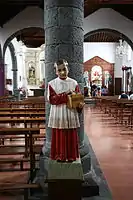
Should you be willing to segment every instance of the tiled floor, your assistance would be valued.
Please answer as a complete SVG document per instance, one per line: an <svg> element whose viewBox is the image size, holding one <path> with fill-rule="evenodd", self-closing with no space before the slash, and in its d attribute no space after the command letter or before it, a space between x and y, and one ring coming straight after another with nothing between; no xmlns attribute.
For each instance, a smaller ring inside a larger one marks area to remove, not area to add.
<svg viewBox="0 0 133 200"><path fill-rule="evenodd" d="M121 133L124 127L115 125L115 123L113 119L107 115L103 114L93 107L93 109L86 105L85 108L85 131L87 135L95 153L100 164L100 166L105 176L113 196L113 200L133 200L133 136L122 135ZM9 179L13 179L19 181L25 181L27 177L27 172L17 173L13 172L13 173L0 173L0 181L9 181ZM0 196L0 200L16 200L15 197L8 197ZM19 196L16 198L20 200ZM103 200L102 196L100 199Z"/></svg>
<svg viewBox="0 0 133 200"><path fill-rule="evenodd" d="M123 126L115 125L114 127L115 122L112 118L107 115L101 113L96 109L91 109L87 106L86 105L85 112L85 131L87 134L90 142L92 146L98 160L101 168L112 192L113 198L115 200L133 200L133 136L123 135L120 133L125 129Z"/></svg>

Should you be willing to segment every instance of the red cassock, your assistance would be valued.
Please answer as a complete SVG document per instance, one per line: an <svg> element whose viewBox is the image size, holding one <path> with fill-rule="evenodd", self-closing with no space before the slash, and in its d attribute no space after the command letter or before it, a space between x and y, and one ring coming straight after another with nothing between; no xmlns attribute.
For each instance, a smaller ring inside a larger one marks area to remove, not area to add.
<svg viewBox="0 0 133 200"><path fill-rule="evenodd" d="M79 145L77 129L76 128L62 129L56 128L52 128L52 132L51 149L51 158L52 160L67 161L73 161L79 158ZM56 94L53 88L49 85L49 89L50 93L49 98L50 104L55 105L67 104L67 96L65 93L57 94ZM79 92L79 88L77 85L74 91Z"/></svg>

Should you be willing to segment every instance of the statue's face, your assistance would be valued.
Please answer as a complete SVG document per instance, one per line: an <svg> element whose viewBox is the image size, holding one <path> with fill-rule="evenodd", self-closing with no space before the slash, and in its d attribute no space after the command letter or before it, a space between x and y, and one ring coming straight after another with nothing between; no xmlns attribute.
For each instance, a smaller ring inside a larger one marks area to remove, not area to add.
<svg viewBox="0 0 133 200"><path fill-rule="evenodd" d="M67 65L63 64L62 64L58 66L57 65L56 75L57 73L58 77L63 79L67 78L68 74L68 69Z"/></svg>

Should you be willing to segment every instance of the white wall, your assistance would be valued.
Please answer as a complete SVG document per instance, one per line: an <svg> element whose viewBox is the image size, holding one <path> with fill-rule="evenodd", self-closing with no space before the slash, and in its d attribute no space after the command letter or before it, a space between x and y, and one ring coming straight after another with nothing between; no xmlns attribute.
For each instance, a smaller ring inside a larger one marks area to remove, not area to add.
<svg viewBox="0 0 133 200"><path fill-rule="evenodd" d="M125 17L117 12L110 8L101 8L84 19L84 35L90 32L98 29L102 29L106 28L109 29L113 29L122 33L128 37L132 42L133 40L133 21L130 20Z"/></svg>
<svg viewBox="0 0 133 200"><path fill-rule="evenodd" d="M115 63L115 45L116 47L115 43L90 43L86 42L85 44L84 42L84 62L85 62L90 59L96 56L98 56L107 61L111 63Z"/></svg>
<svg viewBox="0 0 133 200"><path fill-rule="evenodd" d="M130 47L130 51L128 51L130 46L124 41L123 45L126 47L127 51L128 54L123 55L123 57L117 56L116 53L116 47L120 44L118 43L84 43L84 62L85 62L92 58L96 56L98 56L103 59L107 61L107 62L114 63L114 76L118 78L122 77L122 66L126 65L124 66L132 67L132 72L133 70L133 52L131 48Z"/></svg>

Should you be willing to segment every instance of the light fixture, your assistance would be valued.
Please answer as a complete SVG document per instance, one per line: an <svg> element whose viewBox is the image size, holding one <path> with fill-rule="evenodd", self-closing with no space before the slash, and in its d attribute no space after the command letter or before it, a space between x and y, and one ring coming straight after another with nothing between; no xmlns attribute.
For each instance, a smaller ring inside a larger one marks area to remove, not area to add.
<svg viewBox="0 0 133 200"><path fill-rule="evenodd" d="M122 57L122 56L127 54L127 50L125 45L123 45L123 42L121 38L119 41L119 44L116 48L116 55Z"/></svg>

